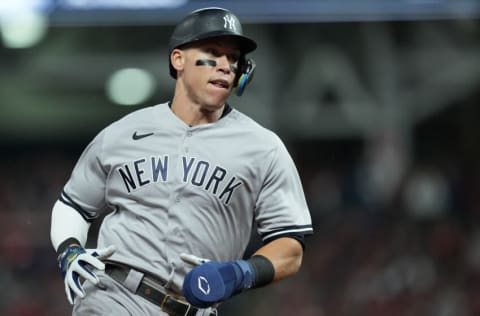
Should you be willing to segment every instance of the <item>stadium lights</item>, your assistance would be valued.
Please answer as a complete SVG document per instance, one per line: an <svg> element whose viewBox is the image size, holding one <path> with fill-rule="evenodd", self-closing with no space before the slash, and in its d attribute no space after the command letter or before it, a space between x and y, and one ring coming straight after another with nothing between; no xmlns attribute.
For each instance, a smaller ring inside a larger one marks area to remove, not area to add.
<svg viewBox="0 0 480 316"><path fill-rule="evenodd" d="M115 71L109 78L106 87L106 93L110 100L116 104L129 106L132 105L137 105L147 100L153 94L155 87L155 80L153 75L149 72L143 69L137 68L125 68Z"/></svg>
<svg viewBox="0 0 480 316"><path fill-rule="evenodd" d="M47 32L48 26L48 20L44 15L33 12L26 12L17 14L13 16L9 16L0 20L0 27L1 37L5 46L9 48L14 48L14 49L31 47L40 42Z"/></svg>
<svg viewBox="0 0 480 316"><path fill-rule="evenodd" d="M30 47L38 43L45 35L48 28L48 21L46 13L50 5L49 1L45 0L2 0L0 3L0 34L5 46L9 48L25 48Z"/></svg>

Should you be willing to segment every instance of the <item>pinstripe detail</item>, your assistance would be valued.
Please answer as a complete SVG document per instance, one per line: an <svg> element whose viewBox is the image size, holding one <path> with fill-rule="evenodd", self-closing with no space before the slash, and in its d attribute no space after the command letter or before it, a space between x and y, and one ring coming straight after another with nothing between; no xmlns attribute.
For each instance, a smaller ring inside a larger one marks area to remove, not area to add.
<svg viewBox="0 0 480 316"><path fill-rule="evenodd" d="M60 201L76 210L86 221L91 222L98 216L93 212L90 212L84 209L79 205L63 190L59 199Z"/></svg>

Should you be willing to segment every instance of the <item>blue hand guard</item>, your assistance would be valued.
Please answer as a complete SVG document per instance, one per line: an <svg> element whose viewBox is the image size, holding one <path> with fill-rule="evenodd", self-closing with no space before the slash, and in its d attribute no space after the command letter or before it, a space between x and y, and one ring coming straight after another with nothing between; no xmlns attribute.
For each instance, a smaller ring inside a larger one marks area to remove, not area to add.
<svg viewBox="0 0 480 316"><path fill-rule="evenodd" d="M225 263L211 261L198 266L191 270L185 277L183 285L183 293L188 302L195 306L202 308L210 307L216 303L225 300L233 295L250 288L254 285L255 273L252 265L248 262L244 260L238 260Z"/></svg>

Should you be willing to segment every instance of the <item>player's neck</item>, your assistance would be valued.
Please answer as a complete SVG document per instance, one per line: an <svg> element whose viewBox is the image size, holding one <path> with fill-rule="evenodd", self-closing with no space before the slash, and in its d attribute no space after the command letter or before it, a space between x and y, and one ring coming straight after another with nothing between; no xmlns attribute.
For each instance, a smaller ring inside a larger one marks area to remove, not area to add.
<svg viewBox="0 0 480 316"><path fill-rule="evenodd" d="M211 123L217 121L221 118L223 111L224 105L218 108L210 108L204 105L193 102L187 99L178 98L178 96L175 96L171 104L171 108L174 114L182 120L186 125L192 126Z"/></svg>

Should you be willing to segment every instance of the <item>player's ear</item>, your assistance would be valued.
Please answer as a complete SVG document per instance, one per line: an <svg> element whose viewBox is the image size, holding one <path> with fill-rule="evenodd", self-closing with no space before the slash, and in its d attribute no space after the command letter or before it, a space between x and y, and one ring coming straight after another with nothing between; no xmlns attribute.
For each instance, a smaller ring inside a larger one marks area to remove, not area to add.
<svg viewBox="0 0 480 316"><path fill-rule="evenodd" d="M172 66L177 72L183 70L185 63L185 58L184 53L182 50L178 49L174 49L170 55L170 59Z"/></svg>

